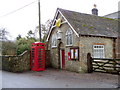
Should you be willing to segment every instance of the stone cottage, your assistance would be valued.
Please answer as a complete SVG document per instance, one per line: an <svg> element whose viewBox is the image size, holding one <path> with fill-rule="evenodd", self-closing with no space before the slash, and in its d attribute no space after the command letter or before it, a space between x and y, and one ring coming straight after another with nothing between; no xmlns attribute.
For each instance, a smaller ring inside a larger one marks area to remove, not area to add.
<svg viewBox="0 0 120 90"><path fill-rule="evenodd" d="M97 15L93 15L81 13L64 9L58 8L55 14L53 22L48 35L47 40L48 44L47 49L50 50L50 61L53 67L56 68L64 69L77 72L87 72L87 54L90 53L91 53L92 57L97 58L116 58L117 55L116 44L118 33L117 34L118 28L118 23L116 20L98 16Z"/></svg>

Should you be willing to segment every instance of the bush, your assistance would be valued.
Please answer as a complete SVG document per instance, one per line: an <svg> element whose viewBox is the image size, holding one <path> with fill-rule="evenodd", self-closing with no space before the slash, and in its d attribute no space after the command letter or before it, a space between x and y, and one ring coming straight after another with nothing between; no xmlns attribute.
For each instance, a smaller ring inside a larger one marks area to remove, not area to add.
<svg viewBox="0 0 120 90"><path fill-rule="evenodd" d="M2 55L16 55L16 43L11 41L2 41Z"/></svg>
<svg viewBox="0 0 120 90"><path fill-rule="evenodd" d="M16 44L17 42L17 55L19 55L23 53L24 51L29 50L30 50L31 46L32 43L36 42L36 39L32 38L19 38L21 39L17 40Z"/></svg>

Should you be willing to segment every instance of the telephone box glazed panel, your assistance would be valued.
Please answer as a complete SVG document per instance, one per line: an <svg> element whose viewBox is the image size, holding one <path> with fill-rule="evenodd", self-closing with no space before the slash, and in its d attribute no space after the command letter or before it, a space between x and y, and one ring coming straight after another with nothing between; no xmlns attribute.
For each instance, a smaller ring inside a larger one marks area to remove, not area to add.
<svg viewBox="0 0 120 90"><path fill-rule="evenodd" d="M31 52L31 70L36 71L41 71L45 70L45 44L43 43L32 43Z"/></svg>

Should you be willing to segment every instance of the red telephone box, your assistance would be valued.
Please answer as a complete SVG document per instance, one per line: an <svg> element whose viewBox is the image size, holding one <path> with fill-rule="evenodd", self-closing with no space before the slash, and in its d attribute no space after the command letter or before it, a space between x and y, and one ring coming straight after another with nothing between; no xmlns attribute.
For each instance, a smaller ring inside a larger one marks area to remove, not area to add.
<svg viewBox="0 0 120 90"><path fill-rule="evenodd" d="M31 66L31 70L36 71L41 71L45 70L45 44L43 43L32 43L31 52L31 62L30 60Z"/></svg>

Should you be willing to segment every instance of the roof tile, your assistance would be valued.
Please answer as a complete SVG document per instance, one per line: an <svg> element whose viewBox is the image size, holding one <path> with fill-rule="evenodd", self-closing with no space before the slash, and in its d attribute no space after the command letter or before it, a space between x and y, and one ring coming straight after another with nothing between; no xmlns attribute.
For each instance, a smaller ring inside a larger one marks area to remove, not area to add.
<svg viewBox="0 0 120 90"><path fill-rule="evenodd" d="M64 9L58 8L60 11L65 17L71 25L76 31L78 34L83 35L91 35L100 36L113 37L117 37L118 35L118 21L116 20L107 18L94 15L86 14L73 11L66 10Z"/></svg>

